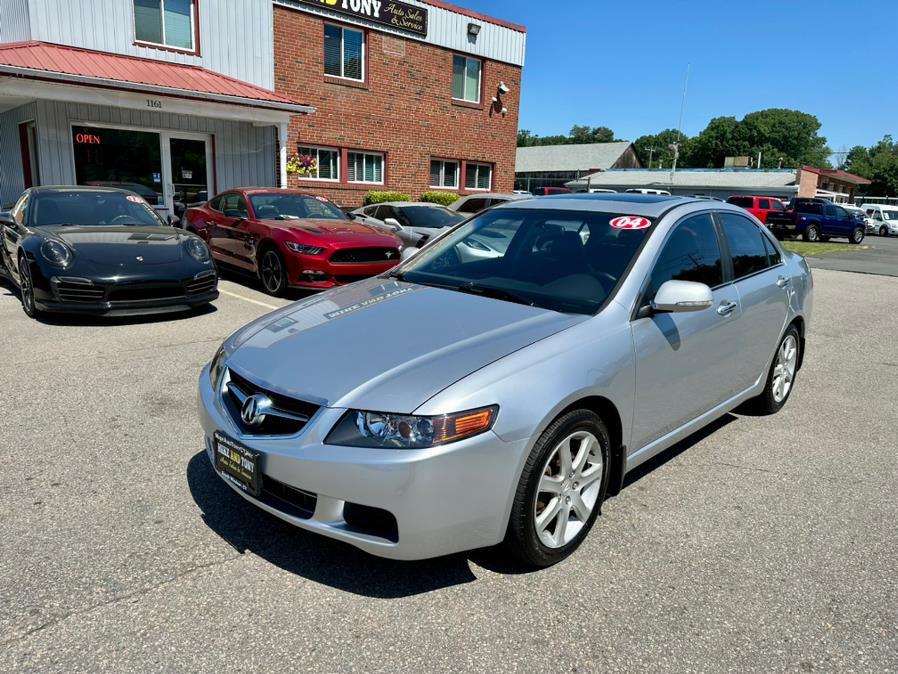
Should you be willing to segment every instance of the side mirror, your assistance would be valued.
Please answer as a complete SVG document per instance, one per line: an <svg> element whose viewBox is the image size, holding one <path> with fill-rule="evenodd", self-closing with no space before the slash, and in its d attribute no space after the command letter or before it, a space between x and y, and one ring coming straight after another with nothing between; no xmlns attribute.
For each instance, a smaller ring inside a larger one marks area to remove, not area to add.
<svg viewBox="0 0 898 674"><path fill-rule="evenodd" d="M713 303L713 298L711 289L706 284L687 281L672 280L664 283L659 289L652 304L652 309L656 312L667 312L674 313L702 311L711 307Z"/></svg>
<svg viewBox="0 0 898 674"><path fill-rule="evenodd" d="M416 247L405 247L401 252L401 260L404 261L411 258L417 254L421 250Z"/></svg>
<svg viewBox="0 0 898 674"><path fill-rule="evenodd" d="M385 218L383 222L389 227L395 231L401 231L403 228L399 221L394 218Z"/></svg>
<svg viewBox="0 0 898 674"><path fill-rule="evenodd" d="M224 212L224 216L231 218L242 220L245 219L245 213L239 210L235 209L229 209Z"/></svg>

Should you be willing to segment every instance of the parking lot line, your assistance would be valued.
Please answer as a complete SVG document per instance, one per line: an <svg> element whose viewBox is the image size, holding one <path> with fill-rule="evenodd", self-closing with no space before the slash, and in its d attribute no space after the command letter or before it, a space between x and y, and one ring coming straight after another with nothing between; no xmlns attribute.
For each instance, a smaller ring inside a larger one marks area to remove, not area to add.
<svg viewBox="0 0 898 674"><path fill-rule="evenodd" d="M266 308L273 310L280 308L276 305L266 303L235 293L219 288L219 293L225 295L235 298Z"/></svg>

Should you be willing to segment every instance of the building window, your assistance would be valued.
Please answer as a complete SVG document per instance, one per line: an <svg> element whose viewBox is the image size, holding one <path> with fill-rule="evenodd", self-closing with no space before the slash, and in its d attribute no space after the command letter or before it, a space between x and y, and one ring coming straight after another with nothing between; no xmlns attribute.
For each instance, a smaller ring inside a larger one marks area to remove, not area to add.
<svg viewBox="0 0 898 674"><path fill-rule="evenodd" d="M458 188L459 184L459 164L457 161L435 160L431 160L431 187L440 188Z"/></svg>
<svg viewBox="0 0 898 674"><path fill-rule="evenodd" d="M365 32L328 24L324 25L324 69L326 75L358 81L364 81L364 60L365 38Z"/></svg>
<svg viewBox="0 0 898 674"><path fill-rule="evenodd" d="M454 55L453 61L452 98L473 103L480 103L481 77L482 62L477 59Z"/></svg>
<svg viewBox="0 0 898 674"><path fill-rule="evenodd" d="M348 152L347 179L349 183L360 183L383 184L384 180L384 155L375 153Z"/></svg>
<svg viewBox="0 0 898 674"><path fill-rule="evenodd" d="M195 52L196 0L134 0L135 37L137 41L166 46Z"/></svg>
<svg viewBox="0 0 898 674"><path fill-rule="evenodd" d="M492 185L492 166L488 164L483 164L468 162L466 165L465 188L469 190L490 190Z"/></svg>
<svg viewBox="0 0 898 674"><path fill-rule="evenodd" d="M317 167L313 175L305 176L304 179L309 180L334 181L339 181L340 177L340 150L309 147L299 147L299 154L312 157L317 163Z"/></svg>

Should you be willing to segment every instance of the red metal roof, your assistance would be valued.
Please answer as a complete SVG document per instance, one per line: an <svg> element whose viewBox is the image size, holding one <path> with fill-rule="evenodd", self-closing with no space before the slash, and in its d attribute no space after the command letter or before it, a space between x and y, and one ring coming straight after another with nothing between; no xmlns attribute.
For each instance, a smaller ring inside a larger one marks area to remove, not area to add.
<svg viewBox="0 0 898 674"><path fill-rule="evenodd" d="M40 79L42 74L51 79L58 79L62 76L77 76L80 80L62 80L70 84L82 84L81 78L97 79L96 86L127 89L129 85L140 85L169 90L170 95L196 99L213 98L221 102L222 97L238 99L244 104L258 103L262 107L291 110L305 105L265 88L199 67L35 41L0 44L0 75L9 74Z"/></svg>
<svg viewBox="0 0 898 674"><path fill-rule="evenodd" d="M845 171L836 169L818 169L807 165L803 165L801 170L820 175L829 177L833 179L858 185L870 185L872 181Z"/></svg>

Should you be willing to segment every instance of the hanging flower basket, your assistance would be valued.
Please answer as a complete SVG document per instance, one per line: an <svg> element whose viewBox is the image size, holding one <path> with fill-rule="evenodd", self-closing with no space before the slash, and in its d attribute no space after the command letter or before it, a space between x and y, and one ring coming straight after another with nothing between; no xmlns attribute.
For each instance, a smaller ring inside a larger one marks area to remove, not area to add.
<svg viewBox="0 0 898 674"><path fill-rule="evenodd" d="M317 159L309 155L292 155L287 162L287 171L288 175L296 177L313 177L317 175L318 167L318 163Z"/></svg>

